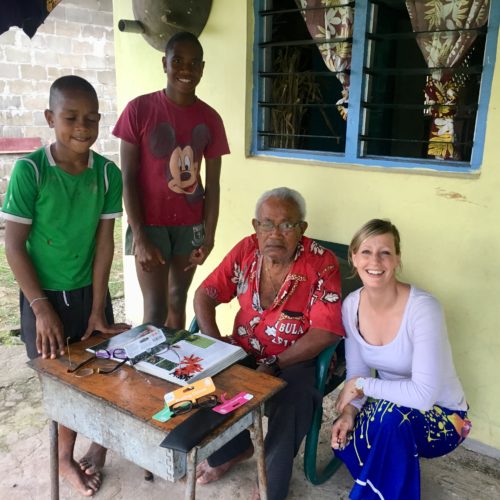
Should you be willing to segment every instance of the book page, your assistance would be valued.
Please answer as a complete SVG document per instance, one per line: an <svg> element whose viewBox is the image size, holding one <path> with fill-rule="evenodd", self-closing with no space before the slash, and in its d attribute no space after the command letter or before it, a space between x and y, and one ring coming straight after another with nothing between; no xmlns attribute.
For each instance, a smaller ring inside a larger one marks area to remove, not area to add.
<svg viewBox="0 0 500 500"><path fill-rule="evenodd" d="M168 345L163 349L143 359L138 367L140 370L146 363L158 369L167 371L170 375L169 379L178 383L191 381L200 375L207 376L206 371L220 365L224 365L226 360L230 360L233 355L238 355L239 348L204 335L198 334L192 334L184 339L172 345ZM236 357L230 364L240 358Z"/></svg>
<svg viewBox="0 0 500 500"><path fill-rule="evenodd" d="M140 370L180 385L185 385L205 377L212 376L239 360L244 358L246 354L242 348L199 333L194 334L186 330L177 330L164 327L158 328L147 324L141 325L103 341L87 349L90 353L103 349L112 353L114 349L121 348L125 349L129 358L129 364Z"/></svg>
<svg viewBox="0 0 500 500"><path fill-rule="evenodd" d="M136 327L116 335L108 339L88 348L88 352L95 352L101 350L105 350L113 354L113 350L121 348L126 350L127 355L131 360L133 364L138 357L145 352L150 351L159 344L166 341L165 333L160 329L152 325L145 324ZM112 359L115 359L112 355Z"/></svg>

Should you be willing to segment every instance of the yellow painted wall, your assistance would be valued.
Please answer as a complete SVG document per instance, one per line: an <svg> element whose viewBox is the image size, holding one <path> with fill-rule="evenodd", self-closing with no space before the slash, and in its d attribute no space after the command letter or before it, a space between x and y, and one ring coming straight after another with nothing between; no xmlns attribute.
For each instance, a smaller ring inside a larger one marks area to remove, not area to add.
<svg viewBox="0 0 500 500"><path fill-rule="evenodd" d="M432 292L444 304L456 367L468 398L473 426L472 438L495 448L500 448L500 391L498 387L500 359L500 158L497 132L500 128L500 71L495 71L489 111L484 159L480 175L465 177L410 172L397 172L344 165L337 166L248 157L251 118L253 17L252 8L242 1L214 0L209 20L200 38L205 51L206 70L196 93L221 113L224 120L232 153L224 158L221 185L221 213L214 252L198 271L188 300L190 305L194 288L240 238L250 233L255 201L264 190L283 185L298 189L304 196L308 206L308 235L347 244L356 229L369 219L375 217L390 217L399 228L402 236L403 269L402 278ZM140 35L121 33L115 30L118 103L120 109L134 96L164 87L165 79L161 65L161 53L148 45ZM133 321L140 321L140 294L134 282L133 264L127 261L127 309ZM115 27L119 19L133 19L130 2L114 1ZM234 305L223 310L218 316L229 333ZM188 319L193 310L189 304Z"/></svg>

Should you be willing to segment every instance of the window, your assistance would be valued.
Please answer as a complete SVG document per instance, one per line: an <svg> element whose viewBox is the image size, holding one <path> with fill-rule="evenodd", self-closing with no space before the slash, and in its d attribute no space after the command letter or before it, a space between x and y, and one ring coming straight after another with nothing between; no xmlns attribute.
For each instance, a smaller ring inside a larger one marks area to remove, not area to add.
<svg viewBox="0 0 500 500"><path fill-rule="evenodd" d="M260 0L255 0L255 67L253 140L252 153L294 158L393 167L421 167L447 171L474 171L481 165L487 109L495 56L500 6L490 7L491 0Z"/></svg>

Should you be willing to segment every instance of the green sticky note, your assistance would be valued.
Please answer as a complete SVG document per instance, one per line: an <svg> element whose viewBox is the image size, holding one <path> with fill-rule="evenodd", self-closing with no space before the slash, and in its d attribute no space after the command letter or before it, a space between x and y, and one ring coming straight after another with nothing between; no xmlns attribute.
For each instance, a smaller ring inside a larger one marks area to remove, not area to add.
<svg viewBox="0 0 500 500"><path fill-rule="evenodd" d="M214 344L216 342L213 340L196 336L194 336L190 339L187 339L190 343L200 348L207 348Z"/></svg>
<svg viewBox="0 0 500 500"><path fill-rule="evenodd" d="M169 407L165 406L162 410L156 413L152 418L156 420L161 422L165 422L169 420L173 415L173 414Z"/></svg>

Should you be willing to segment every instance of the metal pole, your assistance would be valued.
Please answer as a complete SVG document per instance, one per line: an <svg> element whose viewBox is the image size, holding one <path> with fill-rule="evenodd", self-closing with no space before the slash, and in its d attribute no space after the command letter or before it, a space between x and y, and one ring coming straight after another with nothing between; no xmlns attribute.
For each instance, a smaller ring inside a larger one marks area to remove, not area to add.
<svg viewBox="0 0 500 500"><path fill-rule="evenodd" d="M196 477L197 455L198 448L196 446L187 454L187 476L185 496L185 500L195 500Z"/></svg>
<svg viewBox="0 0 500 500"><path fill-rule="evenodd" d="M58 445L58 424L55 420L50 420L49 424L50 446L50 467L51 489L51 500L59 500L59 468Z"/></svg>
<svg viewBox="0 0 500 500"><path fill-rule="evenodd" d="M132 20L127 20L121 19L118 23L118 29L122 32L137 33L141 34L145 32L145 30L144 26L140 21Z"/></svg>
<svg viewBox="0 0 500 500"><path fill-rule="evenodd" d="M257 456L258 481L260 500L267 500L267 481L265 460L264 445L262 422L262 405L261 405L253 411L253 435L255 443L255 447Z"/></svg>

